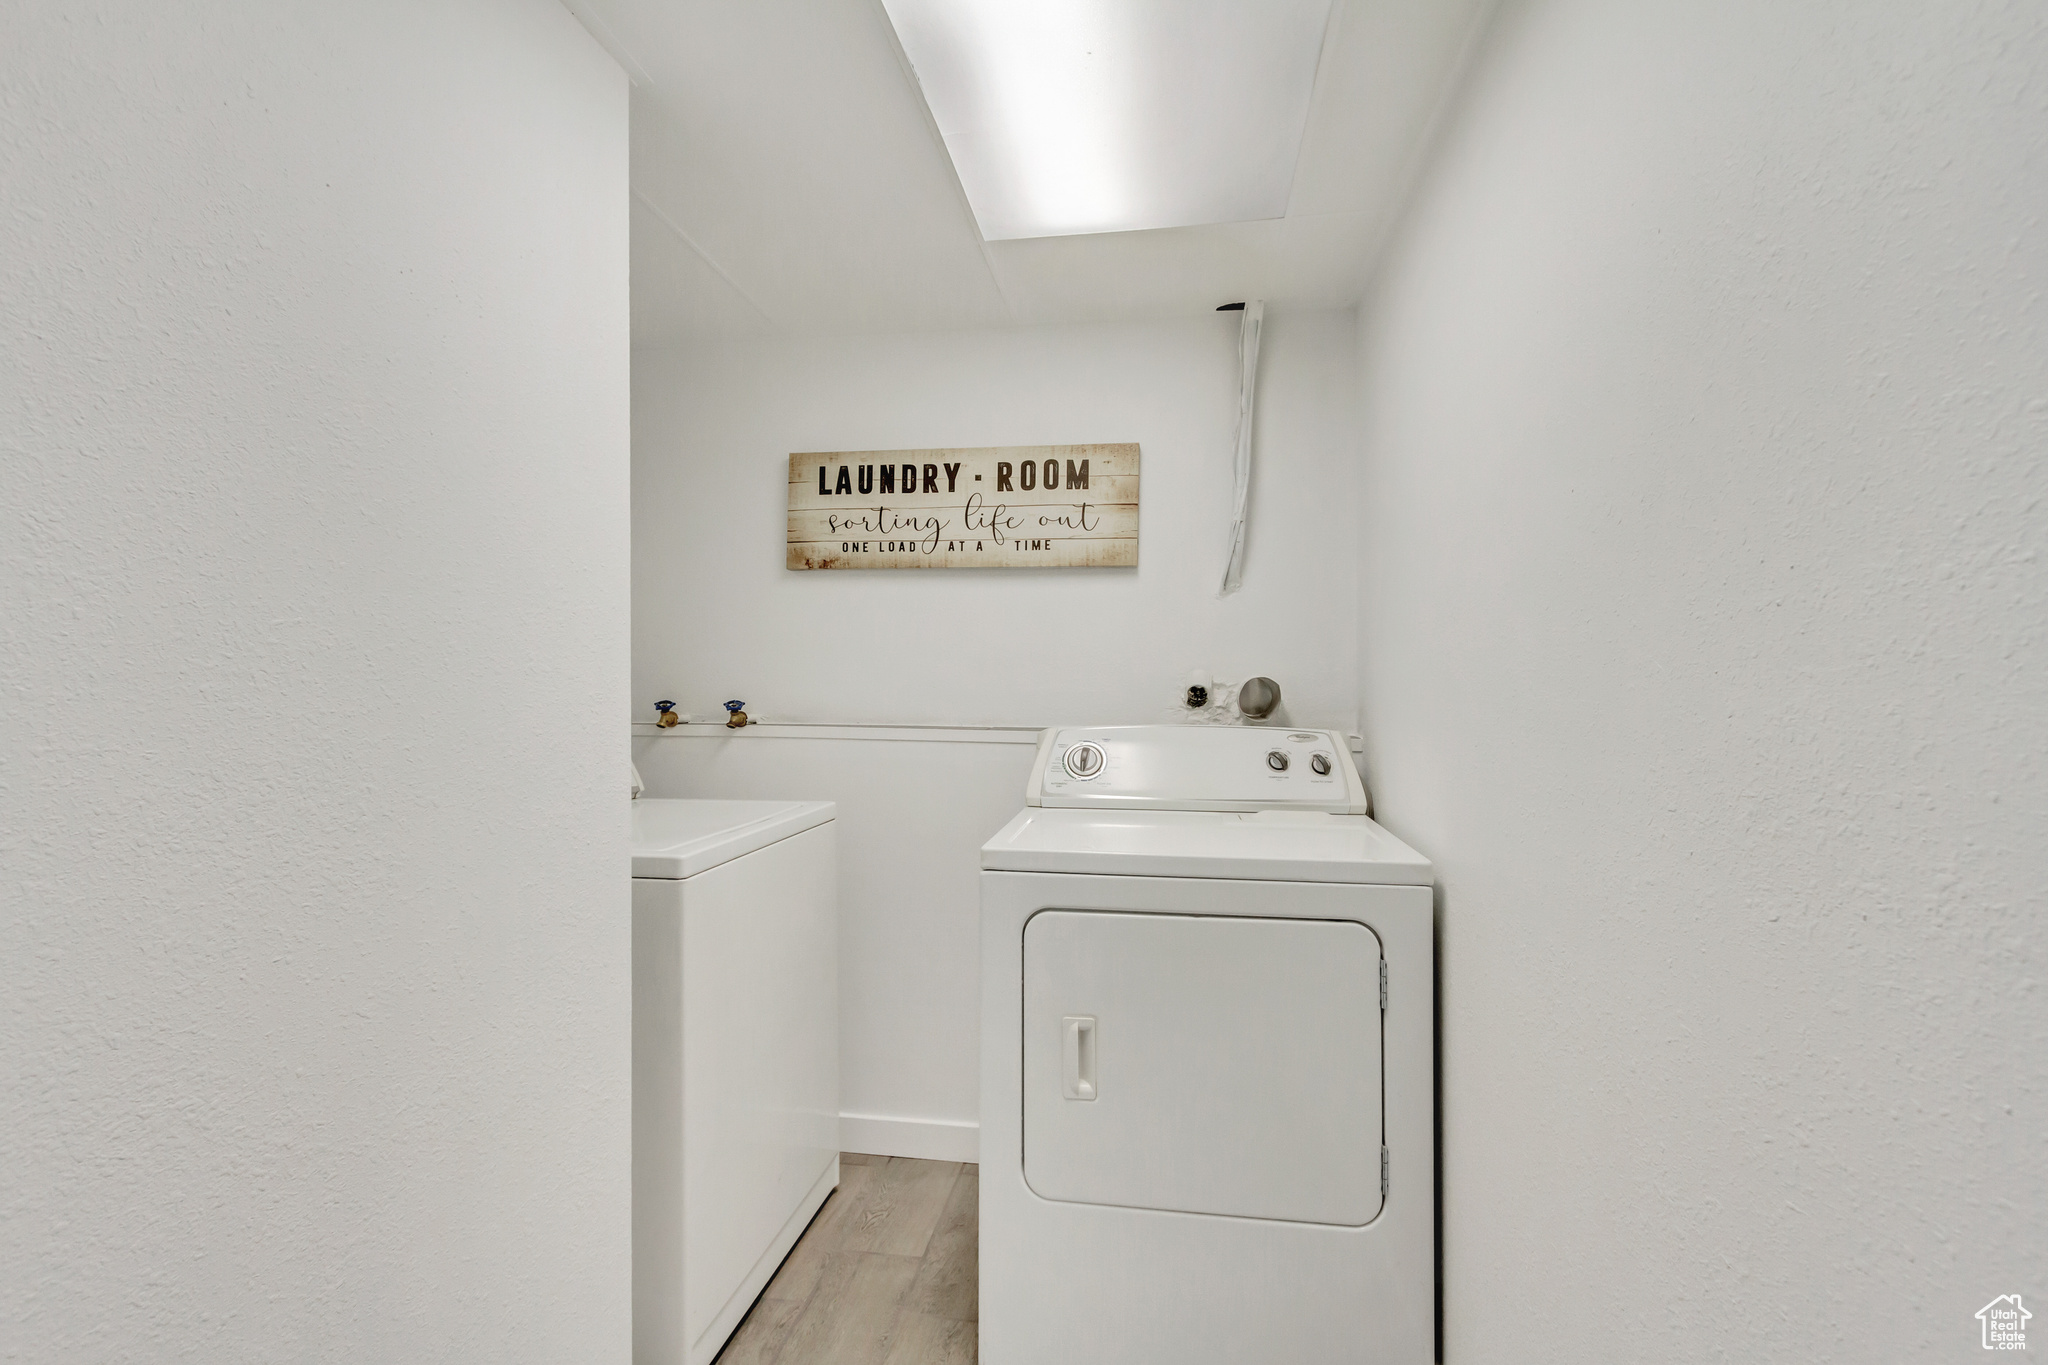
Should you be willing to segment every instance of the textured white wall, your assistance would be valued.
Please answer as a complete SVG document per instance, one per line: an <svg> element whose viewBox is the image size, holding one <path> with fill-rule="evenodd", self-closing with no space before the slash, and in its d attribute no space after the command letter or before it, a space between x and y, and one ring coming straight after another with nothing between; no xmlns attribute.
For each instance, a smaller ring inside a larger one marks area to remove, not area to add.
<svg viewBox="0 0 2048 1365"><path fill-rule="evenodd" d="M2037 5L1553 2L1509 8L1364 318L1363 713L1382 819L1439 861L1442 892L1442 1094L1447 1361L1953 1360L1978 1351L1975 1311L1997 1293L2048 1294L2048 592L2048 236L2048 33Z"/></svg>
<svg viewBox="0 0 2048 1365"><path fill-rule="evenodd" d="M634 398L635 720L652 720L651 702L672 697L686 713L713 718L735 696L765 718L1022 724L1151 722L1174 705L1189 669L1204 667L1233 680L1261 672L1280 681L1292 722L1349 727L1355 706L1356 538L1344 509L1355 500L1352 391L1357 337L1348 312L1269 316L1261 362L1259 465L1243 590L1217 599L1230 512L1237 325L1233 314L1173 323L744 342L709 349L636 352ZM1142 446L1140 565L1134 570L789 571L784 568L787 456L794 451L1134 441Z"/></svg>
<svg viewBox="0 0 2048 1365"><path fill-rule="evenodd" d="M621 709L628 696L626 91L621 74L553 0L393 0L337 6L159 2L11 6L0 54L0 645L0 1285L0 1354L24 1360L623 1360L629 1344L629 960Z"/></svg>

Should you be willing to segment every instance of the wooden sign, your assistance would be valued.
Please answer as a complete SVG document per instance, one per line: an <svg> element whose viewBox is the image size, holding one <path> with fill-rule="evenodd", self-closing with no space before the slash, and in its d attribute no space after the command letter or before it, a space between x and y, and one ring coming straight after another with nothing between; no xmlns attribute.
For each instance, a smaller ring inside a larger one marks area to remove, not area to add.
<svg viewBox="0 0 2048 1365"><path fill-rule="evenodd" d="M1134 566L1138 563L1139 447L1135 444L1085 445L810 453L789 456L787 569L1086 567Z"/></svg>

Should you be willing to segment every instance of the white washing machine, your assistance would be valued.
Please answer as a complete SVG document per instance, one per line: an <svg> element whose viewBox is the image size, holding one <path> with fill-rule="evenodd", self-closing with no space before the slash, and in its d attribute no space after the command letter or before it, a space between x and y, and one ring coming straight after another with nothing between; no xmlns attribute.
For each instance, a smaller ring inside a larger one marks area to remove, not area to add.
<svg viewBox="0 0 2048 1365"><path fill-rule="evenodd" d="M1144 726L1048 730L1036 756L1025 810L983 847L980 1342L983 1365L1423 1365L1435 1357L1432 867L1367 816L1367 797L1341 736L1321 730Z"/></svg>
<svg viewBox="0 0 2048 1365"><path fill-rule="evenodd" d="M635 1365L709 1365L839 1179L835 805L824 802L640 799L633 803L633 1332Z"/></svg>

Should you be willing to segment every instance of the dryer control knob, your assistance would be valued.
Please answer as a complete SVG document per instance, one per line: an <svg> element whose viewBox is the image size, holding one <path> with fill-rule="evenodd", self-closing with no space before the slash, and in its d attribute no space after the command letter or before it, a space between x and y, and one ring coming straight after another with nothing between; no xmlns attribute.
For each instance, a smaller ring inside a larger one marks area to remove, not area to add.
<svg viewBox="0 0 2048 1365"><path fill-rule="evenodd" d="M1083 780L1091 779L1102 770L1105 755L1099 746L1091 742L1083 742L1069 748L1062 763L1070 776Z"/></svg>
<svg viewBox="0 0 2048 1365"><path fill-rule="evenodd" d="M1329 756L1322 753L1315 753L1311 759L1311 766L1314 772L1319 775L1327 775L1331 772L1332 764Z"/></svg>
<svg viewBox="0 0 2048 1365"><path fill-rule="evenodd" d="M1284 751L1274 750L1268 752L1267 761L1270 768L1276 771L1286 771L1290 763L1289 757Z"/></svg>

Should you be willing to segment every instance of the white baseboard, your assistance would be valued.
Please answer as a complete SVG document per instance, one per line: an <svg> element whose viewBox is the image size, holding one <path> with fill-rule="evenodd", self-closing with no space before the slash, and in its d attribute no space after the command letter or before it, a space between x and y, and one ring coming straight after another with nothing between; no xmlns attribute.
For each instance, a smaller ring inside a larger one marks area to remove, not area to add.
<svg viewBox="0 0 2048 1365"><path fill-rule="evenodd" d="M854 1153L973 1163L979 1162L979 1128L976 1122L920 1119L841 1113L839 1130L841 1150Z"/></svg>

